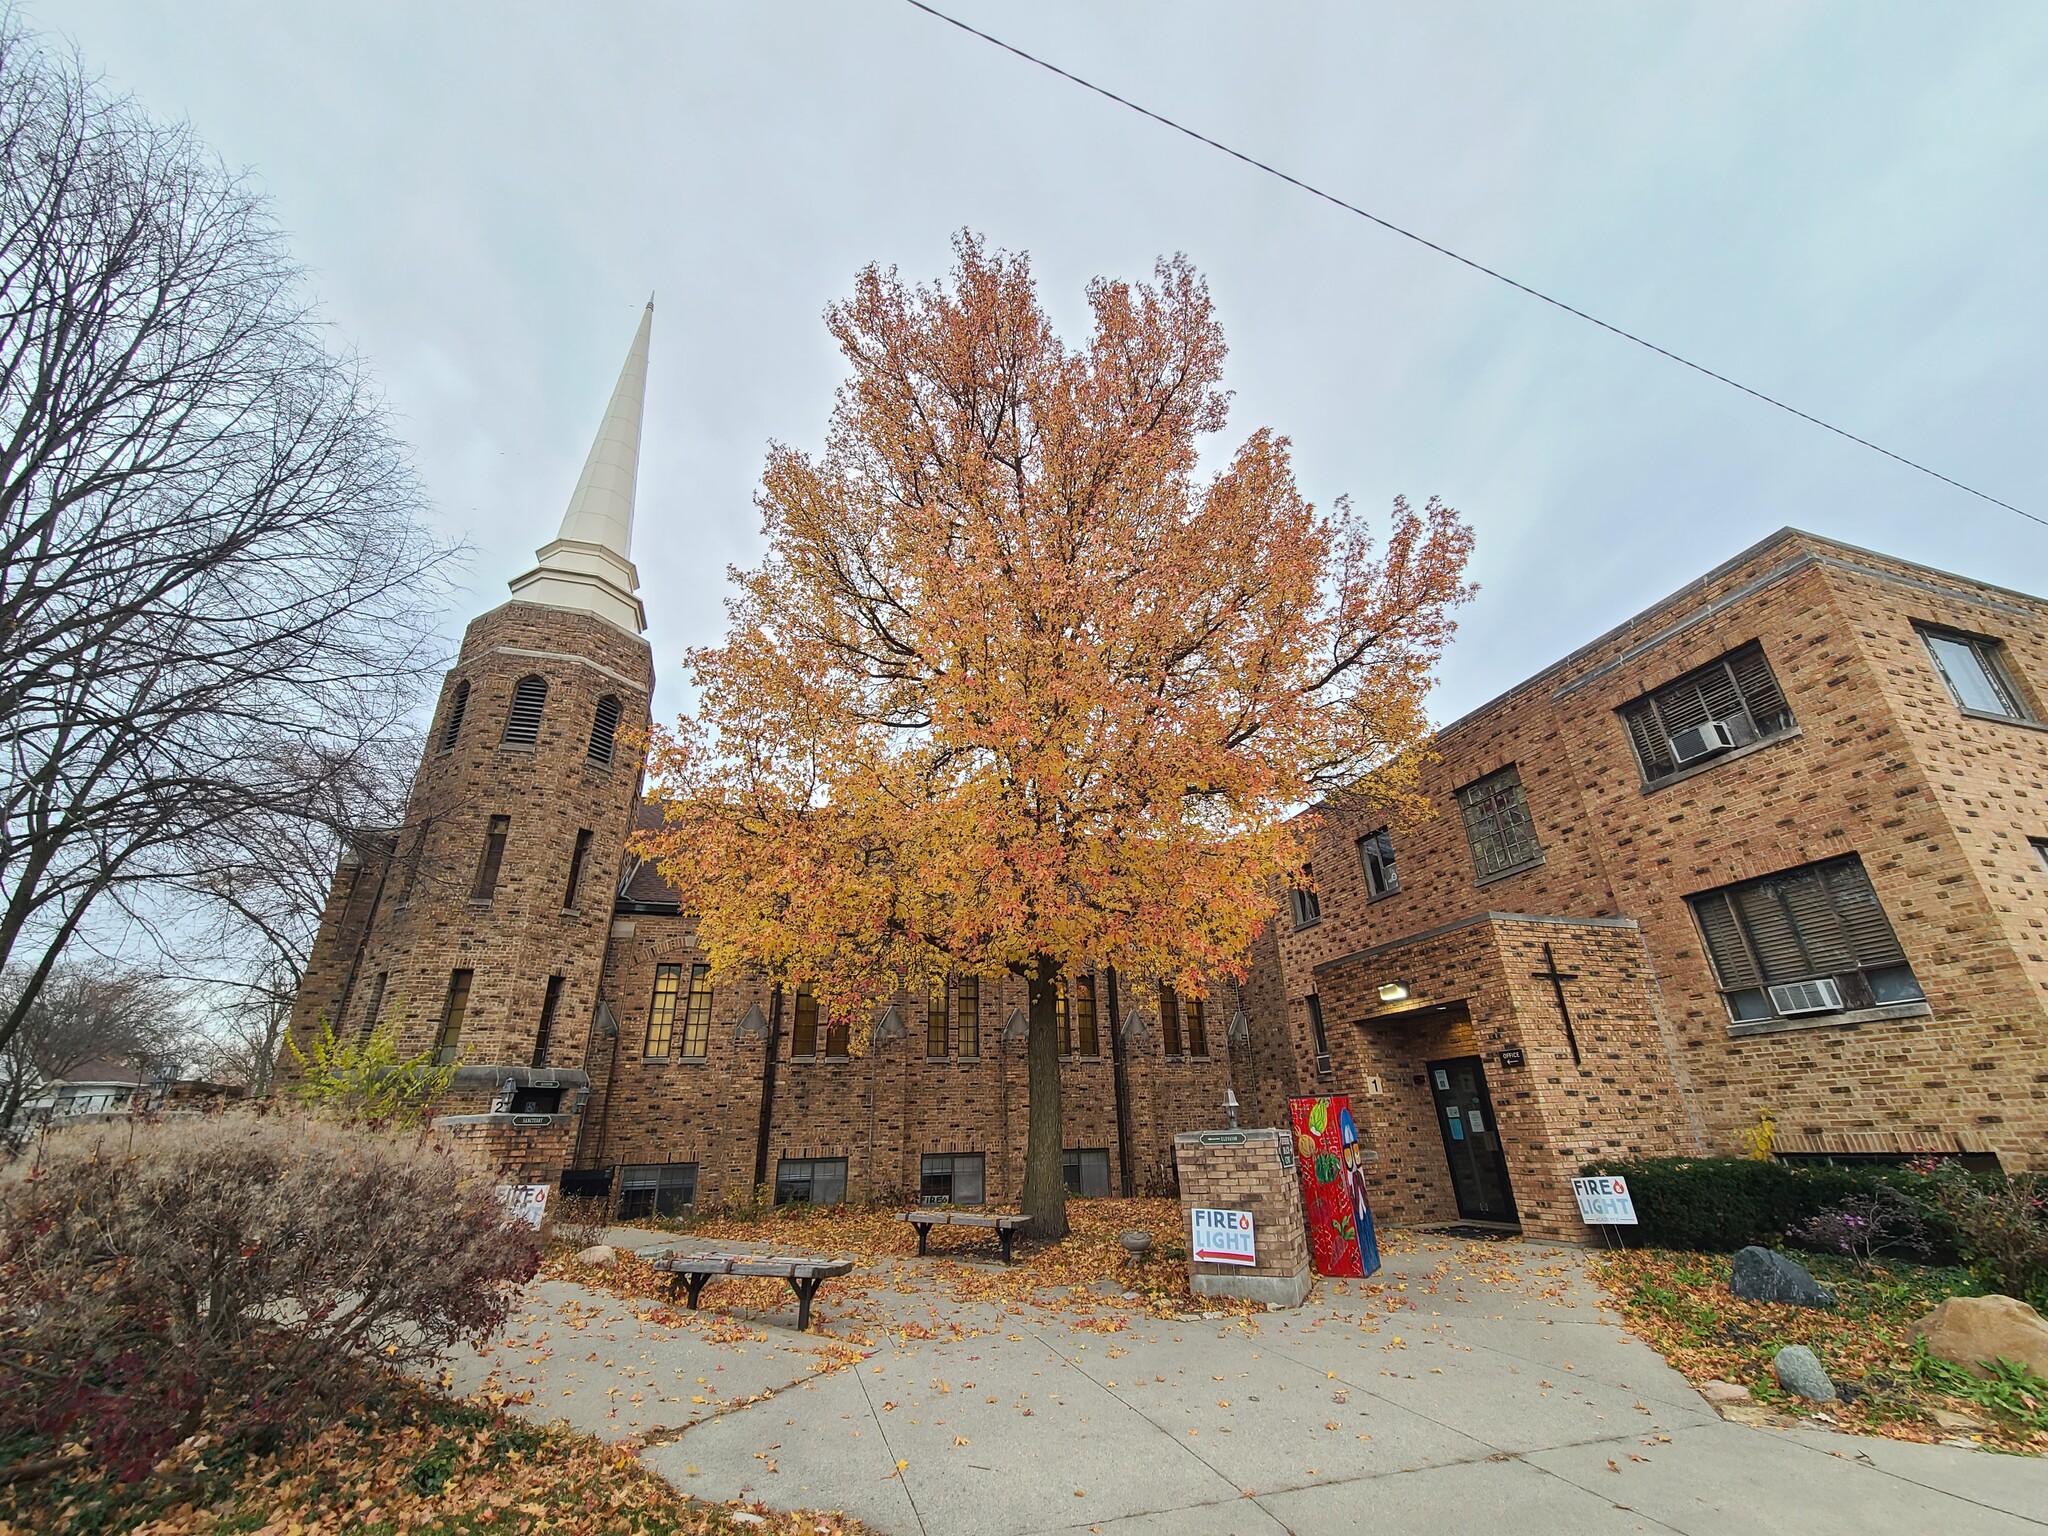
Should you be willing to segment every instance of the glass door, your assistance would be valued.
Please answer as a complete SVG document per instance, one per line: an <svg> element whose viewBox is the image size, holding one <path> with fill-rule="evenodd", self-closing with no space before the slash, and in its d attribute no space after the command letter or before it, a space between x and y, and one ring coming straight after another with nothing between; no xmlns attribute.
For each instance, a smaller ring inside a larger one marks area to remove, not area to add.
<svg viewBox="0 0 2048 1536"><path fill-rule="evenodd" d="M1429 1063L1427 1068L1460 1216L1472 1221L1513 1222L1517 1220L1501 1139L1486 1088L1481 1058L1468 1057Z"/></svg>

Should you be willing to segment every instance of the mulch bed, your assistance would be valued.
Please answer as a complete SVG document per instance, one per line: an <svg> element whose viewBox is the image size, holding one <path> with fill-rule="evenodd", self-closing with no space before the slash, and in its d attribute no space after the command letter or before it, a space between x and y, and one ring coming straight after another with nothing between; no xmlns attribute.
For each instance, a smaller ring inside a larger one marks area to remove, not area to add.
<svg viewBox="0 0 2048 1536"><path fill-rule="evenodd" d="M1926 1442L1965 1439L2007 1451L2048 1453L2048 1401L2023 1416L1940 1389L1917 1369L1910 1327L1942 1299L1979 1290L1966 1271L1899 1263L1865 1268L1816 1254L1799 1257L1840 1299L1834 1311L1738 1300L1729 1288L1731 1260L1723 1255L1655 1250L1629 1250L1596 1257L1590 1268L1632 1330L1695 1385L1716 1379L1747 1386L1756 1402L1774 1412L1854 1432ZM1810 1347L1834 1380L1859 1391L1852 1401L1818 1405L1785 1393L1777 1384L1770 1365L1778 1349L1793 1343ZM1970 1429L1935 1422L1936 1410L1974 1421Z"/></svg>

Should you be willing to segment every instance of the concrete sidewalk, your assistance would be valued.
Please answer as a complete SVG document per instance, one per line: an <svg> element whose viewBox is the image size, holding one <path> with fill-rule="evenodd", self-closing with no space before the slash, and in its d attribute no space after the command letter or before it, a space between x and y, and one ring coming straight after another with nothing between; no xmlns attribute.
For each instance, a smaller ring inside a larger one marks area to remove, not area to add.
<svg viewBox="0 0 2048 1536"><path fill-rule="evenodd" d="M676 1329L634 1317L636 1307L561 1284L536 1286L524 1343L545 1334L552 1351L500 1349L497 1384L534 1392L523 1412L646 1441L645 1461L699 1498L843 1509L888 1532L959 1536L1066 1531L1209 1533L1464 1530L1607 1532L2041 1532L2048 1527L2048 1463L1975 1451L1725 1423L1662 1360L1603 1316L1575 1255L1536 1246L1442 1241L1395 1255L1375 1285L1322 1283L1308 1307L1248 1321L1132 1318L1127 1332L1102 1332L1059 1308L974 1308L968 1337L908 1338L881 1329L933 1316L933 1288L895 1289L918 1265L907 1259L835 1314L829 1286L820 1299L824 1323L861 1313L887 1343L853 1366L830 1342L751 1318Z"/></svg>

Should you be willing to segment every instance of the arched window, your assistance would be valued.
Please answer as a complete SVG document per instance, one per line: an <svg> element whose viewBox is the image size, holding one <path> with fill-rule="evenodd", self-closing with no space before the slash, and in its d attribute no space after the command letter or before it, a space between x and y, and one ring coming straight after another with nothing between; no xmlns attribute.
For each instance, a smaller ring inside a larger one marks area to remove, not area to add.
<svg viewBox="0 0 2048 1536"><path fill-rule="evenodd" d="M456 744L465 718L470 686L468 680L461 680L455 688L445 721L439 746L441 751L448 751Z"/></svg>
<svg viewBox="0 0 2048 1536"><path fill-rule="evenodd" d="M587 750L588 761L608 767L613 761L616 734L620 723L622 708L620 699L615 695L604 695L597 702Z"/></svg>
<svg viewBox="0 0 2048 1536"><path fill-rule="evenodd" d="M532 746L536 744L548 690L547 680L536 674L528 674L516 683L503 737L504 744L514 746Z"/></svg>

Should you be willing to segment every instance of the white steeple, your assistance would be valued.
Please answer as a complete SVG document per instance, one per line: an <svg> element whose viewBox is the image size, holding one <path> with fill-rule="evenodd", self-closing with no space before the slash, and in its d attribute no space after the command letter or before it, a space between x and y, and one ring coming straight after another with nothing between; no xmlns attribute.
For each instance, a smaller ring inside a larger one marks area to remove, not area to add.
<svg viewBox="0 0 2048 1536"><path fill-rule="evenodd" d="M510 582L511 593L520 600L594 614L636 635L645 630L644 610L637 596L637 572L629 556L653 307L649 299L597 435L569 503L557 538L537 551L538 566Z"/></svg>

